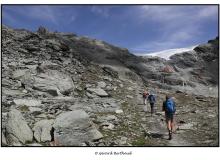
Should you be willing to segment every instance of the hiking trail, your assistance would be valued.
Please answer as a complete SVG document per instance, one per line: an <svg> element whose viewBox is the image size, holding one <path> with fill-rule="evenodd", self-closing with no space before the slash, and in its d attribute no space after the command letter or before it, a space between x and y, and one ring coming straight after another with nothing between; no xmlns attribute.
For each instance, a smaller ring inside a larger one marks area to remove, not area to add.
<svg viewBox="0 0 220 160"><path fill-rule="evenodd" d="M147 138L144 139L146 139L150 138L150 141L153 141L154 145L157 146L186 146L193 145L186 141L188 140L182 138L181 134L183 134L176 130L174 134L173 132L173 138L172 140L168 140L168 134L165 121L165 117L164 112L161 111L162 107L163 97L158 93L156 93L155 113L152 117L150 112L151 110L150 105L148 102L146 106L147 106L147 112L145 112L143 108L144 108L142 94L144 90L143 83L141 85L137 85L136 88L136 97L137 95L136 102L137 100L136 105L137 103L136 109L140 116L140 122L142 127L146 134Z"/></svg>

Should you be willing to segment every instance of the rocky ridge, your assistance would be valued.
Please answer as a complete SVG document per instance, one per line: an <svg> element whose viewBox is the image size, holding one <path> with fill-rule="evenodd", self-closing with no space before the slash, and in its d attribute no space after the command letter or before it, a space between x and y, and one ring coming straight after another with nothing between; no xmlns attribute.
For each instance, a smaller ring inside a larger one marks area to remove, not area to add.
<svg viewBox="0 0 220 160"><path fill-rule="evenodd" d="M187 145L200 146L216 146L218 142L218 104L216 90L218 86L218 77L216 77L216 68L218 57L218 38L206 44L196 47L193 53L185 53L172 56L170 61L158 58L137 57L129 53L127 49L123 49L98 40L81 37L71 33L51 32L41 26L36 33L21 29L13 29L2 25L2 146L50 146L53 138L58 146L168 146L172 145L177 146ZM170 142L166 140L166 131L164 121L164 116L160 108L165 95L168 92L173 94L178 104L177 122L178 130L174 140ZM148 111L144 113L141 96L142 92L146 88L157 95L156 112L155 117L150 117ZM175 72L169 73L162 71L167 65L171 66ZM214 123L208 126L207 118ZM203 70L199 78L195 76ZM205 94L209 90L209 95Z"/></svg>

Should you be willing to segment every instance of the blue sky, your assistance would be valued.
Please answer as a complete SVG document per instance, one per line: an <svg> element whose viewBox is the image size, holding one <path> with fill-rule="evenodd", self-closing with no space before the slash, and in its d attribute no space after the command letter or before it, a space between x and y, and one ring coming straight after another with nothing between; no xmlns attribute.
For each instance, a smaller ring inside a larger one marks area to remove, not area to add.
<svg viewBox="0 0 220 160"><path fill-rule="evenodd" d="M3 5L2 10L2 23L14 28L24 28L29 30L36 31L39 26L44 26L52 31L66 32L70 32L89 37L102 40L117 46L127 48L133 53L143 53L159 51L174 48L179 48L191 46L198 44L205 43L210 39L215 38L218 34L218 5L23 5Z"/></svg>

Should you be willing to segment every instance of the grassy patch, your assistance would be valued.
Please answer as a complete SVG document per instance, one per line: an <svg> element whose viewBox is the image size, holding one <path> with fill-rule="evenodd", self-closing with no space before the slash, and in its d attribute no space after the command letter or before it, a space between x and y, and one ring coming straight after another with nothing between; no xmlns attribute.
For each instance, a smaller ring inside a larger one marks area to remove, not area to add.
<svg viewBox="0 0 220 160"><path fill-rule="evenodd" d="M29 111L29 107L25 105L21 106L19 108L21 112L28 112Z"/></svg>
<svg viewBox="0 0 220 160"><path fill-rule="evenodd" d="M124 102L122 103L121 104L122 108L125 109L129 107L129 103L128 102Z"/></svg>
<svg viewBox="0 0 220 160"><path fill-rule="evenodd" d="M133 144L131 145L136 146L144 146L146 143L145 137L141 136L142 137L139 137L131 143Z"/></svg>
<svg viewBox="0 0 220 160"><path fill-rule="evenodd" d="M84 97L85 93L86 95L85 84L81 83L79 87L81 88L76 88L75 90L78 94L80 97Z"/></svg>

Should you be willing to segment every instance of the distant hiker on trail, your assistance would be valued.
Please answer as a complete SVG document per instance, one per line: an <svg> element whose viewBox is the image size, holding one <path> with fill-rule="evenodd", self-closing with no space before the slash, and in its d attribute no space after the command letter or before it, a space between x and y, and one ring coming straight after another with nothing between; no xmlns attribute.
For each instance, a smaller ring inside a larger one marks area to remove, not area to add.
<svg viewBox="0 0 220 160"><path fill-rule="evenodd" d="M154 95L152 94L151 94L148 96L148 100L150 104L151 108L151 115L153 115L154 111L154 105L156 101L156 99Z"/></svg>
<svg viewBox="0 0 220 160"><path fill-rule="evenodd" d="M173 139L172 138L172 134L174 127L174 116L176 109L175 103L172 98L168 95L166 95L166 101L163 102L162 112L163 111L165 111L165 115L166 119L167 127L169 134L169 140Z"/></svg>
<svg viewBox="0 0 220 160"><path fill-rule="evenodd" d="M147 100L149 93L145 90L143 93L143 103L144 105L147 104Z"/></svg>

